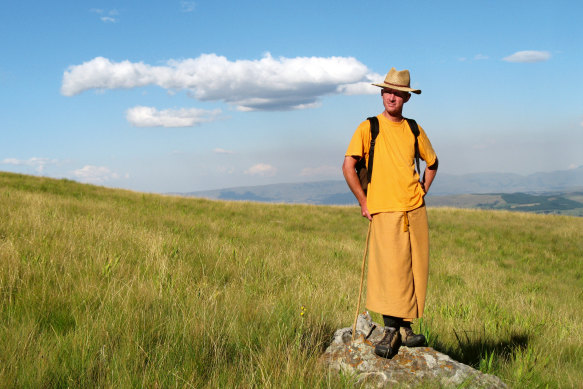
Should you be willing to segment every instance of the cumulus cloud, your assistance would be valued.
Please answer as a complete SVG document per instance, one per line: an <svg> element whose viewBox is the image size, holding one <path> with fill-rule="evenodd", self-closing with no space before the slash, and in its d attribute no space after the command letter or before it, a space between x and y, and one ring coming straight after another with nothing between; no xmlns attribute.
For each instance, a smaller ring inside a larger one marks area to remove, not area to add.
<svg viewBox="0 0 583 389"><path fill-rule="evenodd" d="M468 59L467 57L458 57L457 60L461 62L465 62L473 60L474 61L485 60L489 59L489 56L482 54L477 54L472 57L473 58Z"/></svg>
<svg viewBox="0 0 583 389"><path fill-rule="evenodd" d="M224 174L231 174L235 173L235 169L233 167L223 166L217 166L216 168L217 172Z"/></svg>
<svg viewBox="0 0 583 389"><path fill-rule="evenodd" d="M300 176L323 176L338 175L341 171L339 167L327 166L318 166L320 167L306 168L302 169L301 173L300 171Z"/></svg>
<svg viewBox="0 0 583 389"><path fill-rule="evenodd" d="M378 87L373 86L372 83L379 83L386 77L377 73L369 73L364 77L365 81L351 83L338 86L337 91L342 94L349 95L374 94L380 93Z"/></svg>
<svg viewBox="0 0 583 389"><path fill-rule="evenodd" d="M215 148L213 151L214 153L219 154L234 154L234 152L232 151L227 150L220 148Z"/></svg>
<svg viewBox="0 0 583 389"><path fill-rule="evenodd" d="M117 17L119 13L116 9L111 9L113 10L106 11L102 9L93 8L90 11L99 15L100 15L100 20L105 23L115 23L118 21Z"/></svg>
<svg viewBox="0 0 583 389"><path fill-rule="evenodd" d="M549 60L551 56L549 52L545 51L520 51L506 57L502 59L507 62L524 63L528 63L543 62Z"/></svg>
<svg viewBox="0 0 583 389"><path fill-rule="evenodd" d="M478 143L471 145L471 148L475 150L486 150L497 146L497 141L493 139L486 141L479 143Z"/></svg>
<svg viewBox="0 0 583 389"><path fill-rule="evenodd" d="M72 174L74 178L82 182L90 183L95 184L102 184L112 179L116 179L120 178L119 174L112 172L109 168L105 167L95 166L91 165L87 165L82 168L73 171Z"/></svg>
<svg viewBox="0 0 583 389"><path fill-rule="evenodd" d="M55 165L59 163L58 159L42 158L37 157L33 157L26 160L22 160L14 158L6 158L2 160L2 164L32 167L38 174L43 173L47 165Z"/></svg>
<svg viewBox="0 0 583 389"><path fill-rule="evenodd" d="M368 84L373 80L383 79L377 74L371 73L365 65L351 57L319 57L273 58L269 53L258 60L242 60L230 61L225 57L214 54L204 54L196 58L169 61L163 66L154 66L139 62L122 61L115 62L103 57L97 57L83 64L70 66L64 73L60 92L66 96L71 96L93 89L125 89L155 85L171 91L186 90L195 98L201 101L222 101L234 105L241 110L278 110L299 109L313 107L323 95L334 94L377 93L376 89Z"/></svg>
<svg viewBox="0 0 583 389"><path fill-rule="evenodd" d="M188 109L184 108L180 109L173 109L159 110L153 107L137 106L126 110L126 118L130 124L136 127L190 127L205 122L213 121L221 112L219 109L211 111L193 108Z"/></svg>
<svg viewBox="0 0 583 389"><path fill-rule="evenodd" d="M180 4L180 8L181 12L187 13L195 11L194 10L196 5L195 2L191 1L181 1Z"/></svg>
<svg viewBox="0 0 583 389"><path fill-rule="evenodd" d="M269 176L274 176L277 171L277 169L269 164L260 163L251 167L245 171L244 172L245 174L252 175Z"/></svg>

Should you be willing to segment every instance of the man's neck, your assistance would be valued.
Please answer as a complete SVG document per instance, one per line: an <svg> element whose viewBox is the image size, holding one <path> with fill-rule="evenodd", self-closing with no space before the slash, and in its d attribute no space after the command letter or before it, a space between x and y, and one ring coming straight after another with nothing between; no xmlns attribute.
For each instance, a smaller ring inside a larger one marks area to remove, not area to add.
<svg viewBox="0 0 583 389"><path fill-rule="evenodd" d="M382 115L390 121L395 122L399 122L403 120L402 112L397 115L392 115L385 110L386 111L383 111Z"/></svg>

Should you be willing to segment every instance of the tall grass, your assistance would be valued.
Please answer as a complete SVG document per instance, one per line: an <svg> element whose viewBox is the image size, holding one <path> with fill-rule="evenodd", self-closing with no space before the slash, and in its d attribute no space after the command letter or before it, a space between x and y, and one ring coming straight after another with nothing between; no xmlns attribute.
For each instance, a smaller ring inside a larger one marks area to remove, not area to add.
<svg viewBox="0 0 583 389"><path fill-rule="evenodd" d="M521 387L551 386L578 387L583 381L583 261L583 218L534 215L519 213L452 210L437 210L433 213L431 233L433 244L429 308L424 320L435 335L434 346L461 360L499 375L509 383Z"/></svg>
<svg viewBox="0 0 583 389"><path fill-rule="evenodd" d="M361 259L367 225L356 208L225 202L163 196L102 188L66 181L0 173L0 387L214 387L235 386L350 387L350 379L327 371L317 360L336 328L351 326L358 293ZM432 252L429 290L425 318L416 324L434 347L518 387L545 386L574 386L583 381L581 302L583 291L583 218L433 208L429 211Z"/></svg>

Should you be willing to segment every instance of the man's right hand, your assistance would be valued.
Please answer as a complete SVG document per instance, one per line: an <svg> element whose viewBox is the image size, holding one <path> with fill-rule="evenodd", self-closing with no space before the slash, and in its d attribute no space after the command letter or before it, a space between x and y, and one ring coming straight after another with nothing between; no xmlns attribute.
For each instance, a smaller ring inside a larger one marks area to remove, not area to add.
<svg viewBox="0 0 583 389"><path fill-rule="evenodd" d="M372 221L372 217L369 212L368 209L366 201L366 199L365 199L363 204L361 204L361 212L362 216L367 218L370 221Z"/></svg>
<svg viewBox="0 0 583 389"><path fill-rule="evenodd" d="M365 194L360 184L360 182L355 170L355 165L358 160L358 157L349 156L345 156L344 162L342 168L345 179L350 189L355 196L361 207L361 212L362 216L372 220L372 216L370 214L368 210L367 203L367 199Z"/></svg>

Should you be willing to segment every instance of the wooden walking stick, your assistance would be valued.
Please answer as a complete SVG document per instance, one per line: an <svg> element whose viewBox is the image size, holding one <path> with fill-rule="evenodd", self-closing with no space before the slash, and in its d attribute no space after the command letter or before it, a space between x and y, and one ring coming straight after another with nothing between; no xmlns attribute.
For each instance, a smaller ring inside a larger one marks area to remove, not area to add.
<svg viewBox="0 0 583 389"><path fill-rule="evenodd" d="M362 265L360 284L359 294L356 313L352 330L352 342L354 342L354 338L356 330L356 326L360 308L360 304L363 286L364 275L366 259L368 252L369 240L371 229L371 222L369 222L366 241L363 258Z"/></svg>

